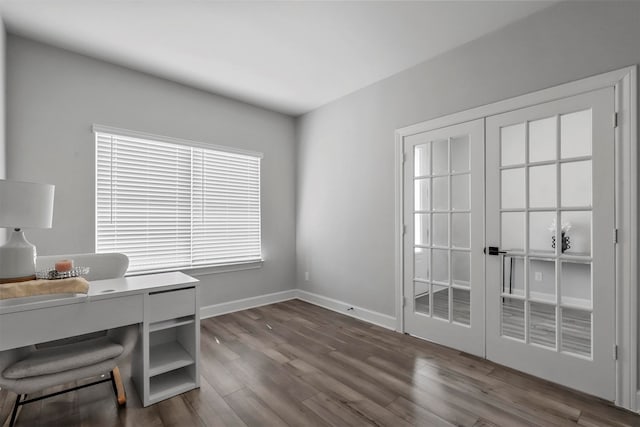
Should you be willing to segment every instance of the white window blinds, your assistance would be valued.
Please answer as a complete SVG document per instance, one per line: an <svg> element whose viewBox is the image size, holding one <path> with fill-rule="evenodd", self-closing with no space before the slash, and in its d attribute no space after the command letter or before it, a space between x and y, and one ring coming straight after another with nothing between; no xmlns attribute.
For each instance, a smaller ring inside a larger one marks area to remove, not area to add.
<svg viewBox="0 0 640 427"><path fill-rule="evenodd" d="M260 156L243 154L96 131L96 252L122 252L130 257L130 272L154 271L261 261L260 172Z"/></svg>

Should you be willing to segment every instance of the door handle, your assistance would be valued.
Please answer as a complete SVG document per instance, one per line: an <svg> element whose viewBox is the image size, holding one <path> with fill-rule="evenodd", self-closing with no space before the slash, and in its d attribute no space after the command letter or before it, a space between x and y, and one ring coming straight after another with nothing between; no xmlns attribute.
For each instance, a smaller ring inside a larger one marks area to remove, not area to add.
<svg viewBox="0 0 640 427"><path fill-rule="evenodd" d="M499 247L491 246L484 248L484 252L485 254L497 256L502 254L506 254L508 252L506 251L501 251Z"/></svg>

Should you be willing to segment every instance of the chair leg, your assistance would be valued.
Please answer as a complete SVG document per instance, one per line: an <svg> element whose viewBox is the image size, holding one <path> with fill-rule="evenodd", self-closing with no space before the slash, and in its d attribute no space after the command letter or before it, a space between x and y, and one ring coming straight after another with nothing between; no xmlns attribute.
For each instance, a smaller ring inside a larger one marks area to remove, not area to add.
<svg viewBox="0 0 640 427"><path fill-rule="evenodd" d="M119 406L126 406L126 392L122 380L120 372L118 367L115 367L111 373L112 383L117 400Z"/></svg>
<svg viewBox="0 0 640 427"><path fill-rule="evenodd" d="M9 425L9 427L13 427L14 426L21 400L22 396L21 394L18 394L12 413L11 418Z"/></svg>

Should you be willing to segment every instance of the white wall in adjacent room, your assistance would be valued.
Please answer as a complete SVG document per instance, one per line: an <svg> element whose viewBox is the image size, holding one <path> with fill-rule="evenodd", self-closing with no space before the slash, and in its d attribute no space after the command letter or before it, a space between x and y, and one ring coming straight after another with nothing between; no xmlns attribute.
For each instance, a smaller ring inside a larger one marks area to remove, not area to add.
<svg viewBox="0 0 640 427"><path fill-rule="evenodd" d="M43 255L94 251L94 192L94 137L90 126L97 124L263 152L262 171L262 230L264 265L259 269L202 276L202 306L286 290L295 287L295 226L294 213L295 127L293 118L81 55L9 34L7 41L7 94L8 118L7 173L10 178L55 184L56 190L53 228L49 230L28 230L28 237Z"/></svg>

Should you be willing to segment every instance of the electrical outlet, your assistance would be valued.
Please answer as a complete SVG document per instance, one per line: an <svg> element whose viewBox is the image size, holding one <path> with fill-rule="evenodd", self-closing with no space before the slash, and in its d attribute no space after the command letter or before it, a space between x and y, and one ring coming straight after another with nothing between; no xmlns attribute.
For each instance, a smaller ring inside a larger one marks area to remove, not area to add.
<svg viewBox="0 0 640 427"><path fill-rule="evenodd" d="M305 272L305 281L309 281L309 272Z"/></svg>
<svg viewBox="0 0 640 427"><path fill-rule="evenodd" d="M535 277L535 281L542 281L543 279L543 277L542 272L535 272L534 279Z"/></svg>

